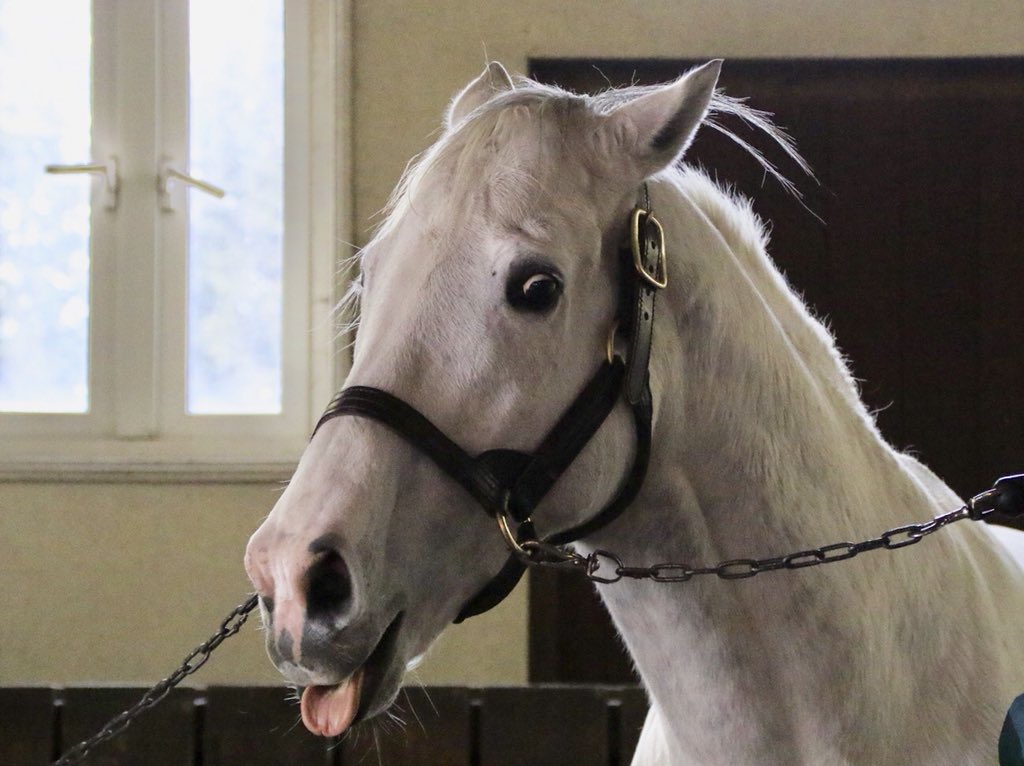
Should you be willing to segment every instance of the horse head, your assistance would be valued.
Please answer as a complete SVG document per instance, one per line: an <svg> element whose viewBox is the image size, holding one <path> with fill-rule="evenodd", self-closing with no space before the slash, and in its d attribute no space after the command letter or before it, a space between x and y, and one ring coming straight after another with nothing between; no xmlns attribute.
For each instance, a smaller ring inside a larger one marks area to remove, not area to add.
<svg viewBox="0 0 1024 766"><path fill-rule="evenodd" d="M617 103L593 100L525 81L516 85L500 65L492 64L454 99L446 115L443 135L407 173L392 199L386 220L361 255L360 326L345 391L360 387L386 392L421 414L465 454L531 454L602 364L619 309L620 251L643 181L678 160L707 112L720 66L714 61L666 85ZM372 417L330 417L319 425L284 493L248 545L244 564L261 598L270 657L289 682L303 687L302 716L309 730L330 736L386 709L394 699L406 668L510 561L507 548L488 513L466 488L439 469L436 458ZM636 447L629 409L620 398L595 433L539 502L531 520L543 536L581 524L608 503L627 476Z"/></svg>

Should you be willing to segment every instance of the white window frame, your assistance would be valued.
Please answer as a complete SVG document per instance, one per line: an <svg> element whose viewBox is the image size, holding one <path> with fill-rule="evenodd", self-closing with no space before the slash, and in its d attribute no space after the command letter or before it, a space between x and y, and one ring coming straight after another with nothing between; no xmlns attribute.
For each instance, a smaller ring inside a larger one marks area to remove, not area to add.
<svg viewBox="0 0 1024 766"><path fill-rule="evenodd" d="M93 0L93 159L117 156L121 181L117 211L105 210L101 180L92 183L89 357L90 410L86 413L0 413L0 479L248 480L284 476L294 467L311 427L347 370L347 356L337 347L332 313L340 291L338 265L351 217L348 101L350 90L349 0L285 0L285 161L284 306L282 334L282 412L278 415L186 415L187 192L181 183L170 187L176 212L161 211L156 180L163 163L170 159L188 173L188 0Z"/></svg>

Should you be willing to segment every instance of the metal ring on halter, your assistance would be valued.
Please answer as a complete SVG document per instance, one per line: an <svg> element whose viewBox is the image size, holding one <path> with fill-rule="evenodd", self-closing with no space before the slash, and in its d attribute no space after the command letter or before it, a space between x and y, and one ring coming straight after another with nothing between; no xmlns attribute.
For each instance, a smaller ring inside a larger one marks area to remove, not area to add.
<svg viewBox="0 0 1024 766"><path fill-rule="evenodd" d="M563 567L567 565L584 568L588 565L588 559L572 550L535 539L527 539L521 543L512 532L509 522L508 509L510 503L511 491L507 490L503 496L502 509L495 515L499 530L510 552L525 563L538 566ZM523 524L530 523L529 517Z"/></svg>
<svg viewBox="0 0 1024 766"><path fill-rule="evenodd" d="M606 355L608 363L610 364L614 361L615 353L615 340L619 327L619 322L617 319L612 325L606 341Z"/></svg>
<svg viewBox="0 0 1024 766"><path fill-rule="evenodd" d="M502 507L495 517L500 532L507 546L512 553L521 558L527 560L531 559L530 553L522 547L511 530L509 523L509 508L511 497L511 490L506 490L503 496Z"/></svg>

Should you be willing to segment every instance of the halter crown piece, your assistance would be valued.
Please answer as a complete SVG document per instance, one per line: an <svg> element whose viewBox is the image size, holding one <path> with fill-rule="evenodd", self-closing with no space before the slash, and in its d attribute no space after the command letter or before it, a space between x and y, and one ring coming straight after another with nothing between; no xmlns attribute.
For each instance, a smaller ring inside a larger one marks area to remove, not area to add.
<svg viewBox="0 0 1024 766"><path fill-rule="evenodd" d="M650 455L652 408L649 380L649 369L656 294L667 285L664 230L651 211L647 183L642 188L643 201L631 213L628 242L620 251L620 291L618 315L610 333L607 357L532 454L510 449L491 449L473 458L412 405L381 389L365 386L346 387L336 395L317 424L313 434L327 421L338 416L361 416L382 422L431 459L442 471L464 488L498 524L512 553L502 568L460 611L455 623L484 612L499 604L518 583L528 563L539 563L518 543L537 540L530 514L594 435L622 396L632 408L637 443L632 468L614 497L600 512L585 522L547 537L543 542L559 546L580 539L613 521L634 500L645 478ZM627 358L615 354L615 341L618 334L628 338Z"/></svg>

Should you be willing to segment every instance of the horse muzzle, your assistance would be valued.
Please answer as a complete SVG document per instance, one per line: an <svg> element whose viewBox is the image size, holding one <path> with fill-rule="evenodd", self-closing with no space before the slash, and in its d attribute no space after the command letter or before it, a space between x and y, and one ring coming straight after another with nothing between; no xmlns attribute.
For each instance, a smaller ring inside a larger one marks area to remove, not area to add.
<svg viewBox="0 0 1024 766"><path fill-rule="evenodd" d="M338 684L307 685L301 696L301 711L303 723L310 732L323 736L338 736L351 726L382 712L391 705L400 687L404 667L396 661L398 640L404 615L400 611L390 623L369 655L356 670Z"/></svg>
<svg viewBox="0 0 1024 766"><path fill-rule="evenodd" d="M352 724L381 712L393 701L405 669L397 656L404 613L364 614L341 542L335 535L322 535L307 546L295 545L293 536L280 534L272 524L266 524L252 536L245 557L246 570L259 595L269 657L288 682L305 688L302 699L303 721L312 733L336 735Z"/></svg>

